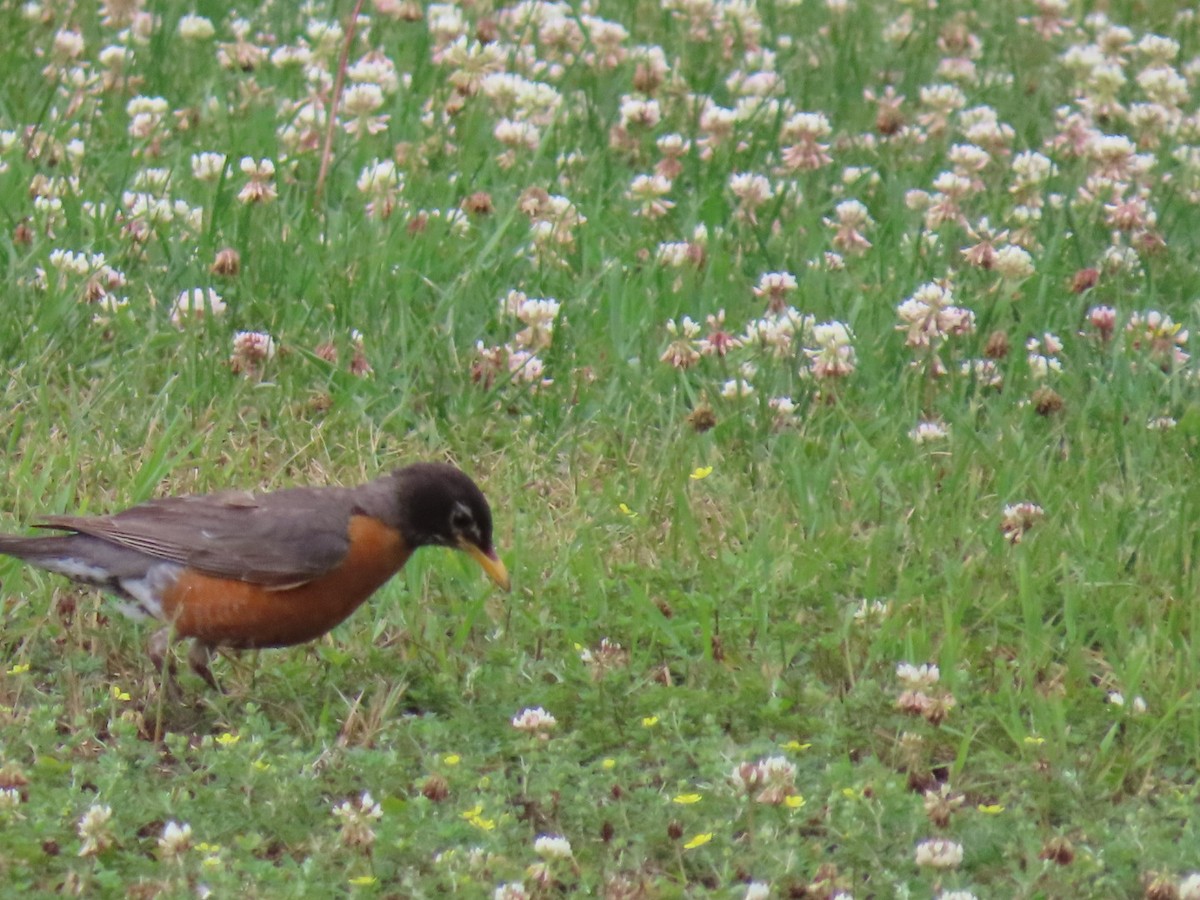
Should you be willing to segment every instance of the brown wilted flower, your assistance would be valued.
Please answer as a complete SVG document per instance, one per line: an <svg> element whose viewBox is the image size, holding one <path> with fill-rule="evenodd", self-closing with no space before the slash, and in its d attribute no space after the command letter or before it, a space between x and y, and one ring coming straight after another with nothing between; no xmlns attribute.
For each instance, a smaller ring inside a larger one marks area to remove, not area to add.
<svg viewBox="0 0 1200 900"><path fill-rule="evenodd" d="M688 415L686 421L691 428L698 433L703 433L715 427L717 423L716 415L713 409L704 402L691 411Z"/></svg>
<svg viewBox="0 0 1200 900"><path fill-rule="evenodd" d="M478 215L491 215L494 211L494 205L490 194L486 192L480 191L472 194L463 201L462 209L469 214Z"/></svg>
<svg viewBox="0 0 1200 900"><path fill-rule="evenodd" d="M894 87L889 85L884 91L882 95L877 95L871 90L864 91L865 99L876 104L875 130L884 137L890 137L900 132L904 125L905 119L901 109L906 96L897 94Z"/></svg>
<svg viewBox="0 0 1200 900"><path fill-rule="evenodd" d="M217 276L232 277L237 276L240 272L240 255L236 249L226 247L218 251L210 268L210 273Z"/></svg>
<svg viewBox="0 0 1200 900"><path fill-rule="evenodd" d="M1064 399L1051 388L1043 386L1034 391L1032 398L1035 410L1040 416L1048 416L1060 412L1064 407Z"/></svg>
<svg viewBox="0 0 1200 900"><path fill-rule="evenodd" d="M998 360L1006 358L1010 349L1008 335L1005 331L997 329L990 334L985 344L984 352L984 356L989 359Z"/></svg>
<svg viewBox="0 0 1200 900"><path fill-rule="evenodd" d="M1154 875L1147 885L1143 897L1147 900L1180 900L1180 892L1173 877L1166 875Z"/></svg>
<svg viewBox="0 0 1200 900"><path fill-rule="evenodd" d="M931 822L938 828L944 828L948 826L952 814L960 808L965 801L964 796L953 792L949 784L943 784L935 790L927 790L924 794L924 809Z"/></svg>
<svg viewBox="0 0 1200 900"><path fill-rule="evenodd" d="M1039 859L1051 861L1060 866L1070 865L1075 860L1075 852L1072 842L1064 836L1056 836L1047 841L1039 853Z"/></svg>
<svg viewBox="0 0 1200 900"><path fill-rule="evenodd" d="M435 774L430 776L425 780L420 789L423 796L434 802L440 802L445 800L449 795L449 783L443 776Z"/></svg>
<svg viewBox="0 0 1200 900"><path fill-rule="evenodd" d="M29 779L25 775L21 767L14 762L10 761L0 767L0 790L19 789L23 788L29 784Z"/></svg>

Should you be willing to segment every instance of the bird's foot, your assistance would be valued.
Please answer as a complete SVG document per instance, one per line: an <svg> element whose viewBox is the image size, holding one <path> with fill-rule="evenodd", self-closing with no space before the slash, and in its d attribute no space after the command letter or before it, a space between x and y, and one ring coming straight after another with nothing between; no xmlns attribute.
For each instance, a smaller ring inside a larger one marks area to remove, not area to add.
<svg viewBox="0 0 1200 900"><path fill-rule="evenodd" d="M188 652L188 663L193 672L199 676L216 692L223 693L209 666L213 647L198 640L194 640Z"/></svg>

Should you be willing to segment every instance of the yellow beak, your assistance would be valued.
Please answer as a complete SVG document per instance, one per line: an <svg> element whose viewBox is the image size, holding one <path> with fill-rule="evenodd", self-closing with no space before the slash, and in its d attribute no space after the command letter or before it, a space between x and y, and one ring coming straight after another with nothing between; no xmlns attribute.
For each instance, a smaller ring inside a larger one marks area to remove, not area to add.
<svg viewBox="0 0 1200 900"><path fill-rule="evenodd" d="M489 553L482 550L475 544L463 539L459 543L460 548L474 558L491 580L504 591L509 591L511 587L510 577L504 564L496 554L494 550Z"/></svg>

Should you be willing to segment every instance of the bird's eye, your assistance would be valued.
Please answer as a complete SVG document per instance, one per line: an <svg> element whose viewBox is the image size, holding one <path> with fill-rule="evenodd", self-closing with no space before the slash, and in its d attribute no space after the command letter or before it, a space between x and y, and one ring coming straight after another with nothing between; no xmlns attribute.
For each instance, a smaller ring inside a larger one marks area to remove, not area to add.
<svg viewBox="0 0 1200 900"><path fill-rule="evenodd" d="M465 532L471 528L473 521L473 517L468 509L462 506L457 506L451 511L450 521L451 527L457 532Z"/></svg>

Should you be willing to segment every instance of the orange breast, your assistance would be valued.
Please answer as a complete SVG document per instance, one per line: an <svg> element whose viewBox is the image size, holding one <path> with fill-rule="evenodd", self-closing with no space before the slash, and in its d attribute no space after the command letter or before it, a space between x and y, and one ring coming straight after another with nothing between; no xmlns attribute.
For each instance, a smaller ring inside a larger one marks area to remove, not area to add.
<svg viewBox="0 0 1200 900"><path fill-rule="evenodd" d="M305 642L320 636L340 623L404 565L411 553L397 531L370 517L353 515L349 523L350 551L342 563L325 575L296 587L280 590L240 581L210 576L187 569L162 597L165 619L173 622L177 637L194 637L209 645L242 648L285 646Z"/></svg>

